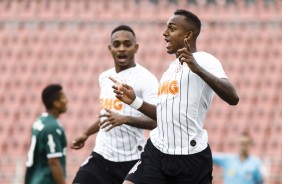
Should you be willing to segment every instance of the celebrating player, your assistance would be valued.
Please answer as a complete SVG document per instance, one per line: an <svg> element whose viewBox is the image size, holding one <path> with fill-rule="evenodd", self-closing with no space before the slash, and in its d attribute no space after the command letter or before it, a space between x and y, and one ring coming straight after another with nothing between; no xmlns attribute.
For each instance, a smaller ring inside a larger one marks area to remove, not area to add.
<svg viewBox="0 0 282 184"><path fill-rule="evenodd" d="M156 127L156 121L150 119L128 105L118 100L112 90L113 82L108 78L111 76L132 86L139 97L155 105L157 98L157 94L158 80L149 71L135 62L134 57L138 49L138 45L136 42L135 32L128 26L122 25L115 28L111 34L111 43L108 47L114 59L114 67L102 73L99 77L99 82L101 90L100 94L101 112L100 118L79 137L74 140L72 147L74 149L79 149L83 147L84 143L89 136L98 132L96 139L96 145L92 153L81 166L73 182L77 184L91 184L122 183L126 175L138 160L146 142L143 129L152 129ZM146 81L144 84L138 81Z"/></svg>
<svg viewBox="0 0 282 184"><path fill-rule="evenodd" d="M167 44L167 53L176 55L176 60L172 62L161 78L158 93L158 101L157 105L148 104L146 101L142 100L132 87L114 78L111 79L116 83L114 90L117 98L142 112L153 119L157 120L157 128L151 131L150 136L140 160L129 173L126 178L125 184L147 184L151 183L162 184L185 184L189 183L198 184L207 184L212 182L212 156L210 148L208 145L208 134L203 128L204 120L208 109L211 103L215 92L219 97L231 105L236 105L239 99L233 86L228 79L219 60L210 54L202 51L197 51L196 45L196 41L201 29L201 22L195 14L185 10L177 10L167 23L167 27L164 32L163 35Z"/></svg>

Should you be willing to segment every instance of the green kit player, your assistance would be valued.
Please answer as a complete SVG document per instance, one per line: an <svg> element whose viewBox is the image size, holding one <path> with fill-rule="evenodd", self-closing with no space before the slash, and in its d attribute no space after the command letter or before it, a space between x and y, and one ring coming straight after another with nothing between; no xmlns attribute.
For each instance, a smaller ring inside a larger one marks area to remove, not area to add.
<svg viewBox="0 0 282 184"><path fill-rule="evenodd" d="M67 110L67 100L61 85L53 84L45 87L42 93L42 98L44 105L46 109L46 112L41 114L35 122L33 122L30 148L28 152L28 156L26 164L27 168L25 178L25 184L65 184L66 169L66 149L67 143L65 133L63 128L58 121L59 116Z"/></svg>

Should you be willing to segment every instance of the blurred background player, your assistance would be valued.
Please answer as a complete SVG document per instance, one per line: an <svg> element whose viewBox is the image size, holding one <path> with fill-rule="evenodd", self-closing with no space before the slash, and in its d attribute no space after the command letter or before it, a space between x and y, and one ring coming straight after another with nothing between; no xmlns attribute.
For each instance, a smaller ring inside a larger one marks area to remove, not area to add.
<svg viewBox="0 0 282 184"><path fill-rule="evenodd" d="M25 184L65 184L66 168L66 149L67 143L65 134L64 129L59 122L58 119L61 114L66 112L67 108L67 99L63 90L62 86L58 84L51 84L44 88L42 95L42 100L46 109L46 112L42 113L34 123L32 127L32 134L30 148L28 152L28 156L26 164L27 168L25 178Z"/></svg>
<svg viewBox="0 0 282 184"><path fill-rule="evenodd" d="M93 183L97 184L114 183L122 183L125 177L129 171L138 160L145 144L144 129L152 129L156 127L156 122L140 113L136 110L118 100L112 90L113 82L108 78L111 76L116 78L121 81L131 84L141 98L153 104L156 103L158 82L155 76L146 69L135 62L134 58L139 46L136 42L135 32L128 25L120 25L113 30L111 34L111 42L108 47L114 60L114 67L102 73L99 78L100 92L101 114L96 122L91 126L79 137L72 144L72 149L79 149L83 147L85 142L89 136L98 132L95 147L91 155L87 158L78 171L73 183L89 184Z"/></svg>
<svg viewBox="0 0 282 184"><path fill-rule="evenodd" d="M167 22L167 26L163 33L164 38L167 43L166 48L168 54L173 54L177 57L169 66L161 78L158 93L158 101L157 105L149 104L141 99L139 97L130 86L126 85L122 87L119 83L113 88L117 98L137 109L141 112L156 120L158 124L157 128L151 131L150 136L140 160L128 174L125 183L129 184L136 183L165 183L182 184L186 183L201 184L212 183L212 158L211 150L208 144L208 136L207 132L203 127L206 114L210 106L215 93L223 100L230 105L237 105L239 99L235 89L227 77L219 60L209 53L201 51L197 51L196 42L201 30L201 22L197 16L191 12L181 9L174 12Z"/></svg>
<svg viewBox="0 0 282 184"><path fill-rule="evenodd" d="M263 179L262 175L260 159L254 156L250 155L250 149L252 145L252 139L249 134L248 132L243 132L239 138L239 153L237 154L229 154L217 153L213 153L213 163L223 168L223 174L224 184L259 184L263 183Z"/></svg>

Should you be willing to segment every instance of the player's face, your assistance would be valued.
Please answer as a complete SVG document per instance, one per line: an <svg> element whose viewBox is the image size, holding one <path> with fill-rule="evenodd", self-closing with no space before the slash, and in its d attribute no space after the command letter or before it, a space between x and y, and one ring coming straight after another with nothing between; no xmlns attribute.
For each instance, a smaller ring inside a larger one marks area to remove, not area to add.
<svg viewBox="0 0 282 184"><path fill-rule="evenodd" d="M180 15L174 15L168 20L167 25L167 27L164 32L163 35L165 38L166 43L167 41L166 49L167 47L167 53L171 54L175 54L177 50L183 48L184 46L184 40L185 36L189 33L188 28L189 30L187 22L184 16Z"/></svg>
<svg viewBox="0 0 282 184"><path fill-rule="evenodd" d="M60 93L60 95L59 99L55 101L56 107L60 113L63 113L67 111L67 107L68 101L64 92L62 91L58 92Z"/></svg>
<svg viewBox="0 0 282 184"><path fill-rule="evenodd" d="M138 49L138 44L136 44L136 40L134 36L131 32L122 30L114 33L111 38L111 45L109 45L109 49L113 57L115 64L115 65L119 71L135 66L134 57L134 56Z"/></svg>
<svg viewBox="0 0 282 184"><path fill-rule="evenodd" d="M239 144L241 153L245 154L249 152L249 149L251 145L251 141L249 137L245 136L242 136L239 141Z"/></svg>

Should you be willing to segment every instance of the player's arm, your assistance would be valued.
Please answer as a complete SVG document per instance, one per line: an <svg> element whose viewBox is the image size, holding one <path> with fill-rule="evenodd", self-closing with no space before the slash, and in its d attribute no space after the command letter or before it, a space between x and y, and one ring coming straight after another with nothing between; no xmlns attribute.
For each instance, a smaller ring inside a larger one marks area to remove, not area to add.
<svg viewBox="0 0 282 184"><path fill-rule="evenodd" d="M44 139L45 148L47 155L46 155L48 159L48 163L50 167L51 172L57 184L65 184L65 180L64 165L61 164L60 159L61 157L65 157L65 155L66 145L62 142L65 142L65 134L61 131L57 131L61 129L58 125L54 126L55 125L50 125L50 126L45 128L47 129L43 133L44 137L46 137L46 139Z"/></svg>
<svg viewBox="0 0 282 184"><path fill-rule="evenodd" d="M137 117L127 116L126 117L126 124L132 126L139 128L151 130L157 127L157 122L146 116Z"/></svg>
<svg viewBox="0 0 282 184"><path fill-rule="evenodd" d="M100 119L99 119L93 124L84 132L78 137L74 140L72 142L71 148L74 149L80 149L84 146L85 142L88 138L90 136L98 132L100 128Z"/></svg>
<svg viewBox="0 0 282 184"><path fill-rule="evenodd" d="M65 180L62 167L60 162L59 158L49 158L48 161L51 171L52 174L57 184L65 184Z"/></svg>
<svg viewBox="0 0 282 184"><path fill-rule="evenodd" d="M103 130L105 127L106 131L108 131L117 126L119 126L123 124L126 124L134 127L151 130L155 128L157 125L156 121L153 120L143 115L144 116L137 117L121 115L117 113L112 111L109 109L105 109L106 111L106 113L99 116L101 118L103 118L103 121L101 121L100 126Z"/></svg>
<svg viewBox="0 0 282 184"><path fill-rule="evenodd" d="M230 105L237 105L239 101L239 98L233 85L232 85L228 79L224 78L219 78L215 76L207 71L200 67L197 73L213 90L219 97Z"/></svg>
<svg viewBox="0 0 282 184"><path fill-rule="evenodd" d="M214 164L219 166L222 167L228 162L228 156L224 154L218 153L213 153L212 155L212 159Z"/></svg>
<svg viewBox="0 0 282 184"><path fill-rule="evenodd" d="M152 119L156 121L157 120L156 111L156 105L150 104L145 101L144 100L140 108L138 109L136 109L146 115Z"/></svg>
<svg viewBox="0 0 282 184"><path fill-rule="evenodd" d="M179 58L181 63L187 63L187 64L191 70L191 71L195 73L205 81L213 90L218 96L226 102L231 105L237 105L239 101L239 98L234 87L230 82L228 79L223 78L219 78L207 71L198 64L195 60L193 56L189 45L187 40L186 39L184 40L185 44L185 48L181 49L177 51L177 55Z"/></svg>

